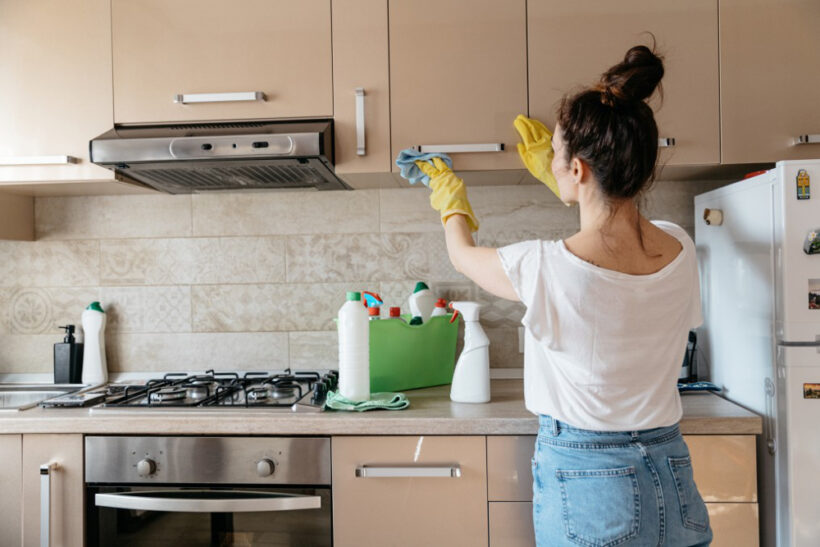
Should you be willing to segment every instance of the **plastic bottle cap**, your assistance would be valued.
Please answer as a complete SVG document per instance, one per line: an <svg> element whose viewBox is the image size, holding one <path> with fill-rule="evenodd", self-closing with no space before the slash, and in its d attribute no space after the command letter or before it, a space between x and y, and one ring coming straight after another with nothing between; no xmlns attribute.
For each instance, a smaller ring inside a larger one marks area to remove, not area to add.
<svg viewBox="0 0 820 547"><path fill-rule="evenodd" d="M380 314L380 308L377 306L373 306L375 307L371 307L367 308L369 316L379 316Z"/></svg>
<svg viewBox="0 0 820 547"><path fill-rule="evenodd" d="M102 312L100 313L105 313L103 309L98 301L94 301L88 305L86 309L88 310L92 310Z"/></svg>
<svg viewBox="0 0 820 547"><path fill-rule="evenodd" d="M356 291L349 291L346 293L346 297L347 301L361 301L361 293Z"/></svg>
<svg viewBox="0 0 820 547"><path fill-rule="evenodd" d="M400 307L390 307L389 310L389 317L393 318L393 317L397 318L401 316L400 309Z"/></svg>
<svg viewBox="0 0 820 547"><path fill-rule="evenodd" d="M435 307L440 308L446 308L447 306L447 302L445 299L441 298L440 298L436 301L435 306Z"/></svg>
<svg viewBox="0 0 820 547"><path fill-rule="evenodd" d="M423 281L419 281L416 285L413 292L414 293L418 292L422 290L429 290L429 289L428 285L424 282Z"/></svg>

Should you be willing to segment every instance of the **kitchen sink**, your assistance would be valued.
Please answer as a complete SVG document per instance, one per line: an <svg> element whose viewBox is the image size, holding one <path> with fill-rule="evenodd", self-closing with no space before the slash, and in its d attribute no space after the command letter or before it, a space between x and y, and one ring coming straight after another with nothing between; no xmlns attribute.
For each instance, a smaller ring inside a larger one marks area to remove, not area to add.
<svg viewBox="0 0 820 547"><path fill-rule="evenodd" d="M7 411L18 411L36 406L41 401L76 391L77 391L87 386L76 384L24 384L0 384L0 412Z"/></svg>

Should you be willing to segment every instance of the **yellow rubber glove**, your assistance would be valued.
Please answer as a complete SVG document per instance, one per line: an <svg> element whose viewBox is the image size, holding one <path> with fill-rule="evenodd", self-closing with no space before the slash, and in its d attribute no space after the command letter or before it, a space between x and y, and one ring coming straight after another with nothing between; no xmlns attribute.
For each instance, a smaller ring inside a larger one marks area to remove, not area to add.
<svg viewBox="0 0 820 547"><path fill-rule="evenodd" d="M517 145L520 157L530 173L536 178L542 182L560 199L560 194L557 182L551 170L551 164L554 154L551 142L552 134L539 120L528 118L519 114L514 121L514 125L523 142Z"/></svg>
<svg viewBox="0 0 820 547"><path fill-rule="evenodd" d="M441 213L442 223L446 224L447 219L452 215L459 214L465 216L470 230L475 233L478 229L479 225L467 198L465 185L462 179L455 175L451 169L437 156L432 159L434 166L426 161L416 161L415 165L431 179L429 185L432 191L430 198L431 206Z"/></svg>

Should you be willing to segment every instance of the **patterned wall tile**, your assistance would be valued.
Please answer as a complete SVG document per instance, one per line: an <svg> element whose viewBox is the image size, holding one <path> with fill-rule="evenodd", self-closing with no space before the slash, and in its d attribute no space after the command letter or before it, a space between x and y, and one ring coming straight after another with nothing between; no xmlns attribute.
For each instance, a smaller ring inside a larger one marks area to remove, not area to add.
<svg viewBox="0 0 820 547"><path fill-rule="evenodd" d="M279 282L285 280L285 263L284 240L278 237L232 237L228 238L148 239L131 239L101 241L101 284L106 285L133 285Z"/></svg>
<svg viewBox="0 0 820 547"><path fill-rule="evenodd" d="M32 287L64 287L97 286L99 282L99 241L46 241L24 242L0 241L0 286L16 286L22 284Z"/></svg>
<svg viewBox="0 0 820 547"><path fill-rule="evenodd" d="M329 227L338 233L378 232L379 190L359 190L353 191L242 193L212 195L206 194L193 196L193 235L202 236L309 234L327 232Z"/></svg>
<svg viewBox="0 0 820 547"><path fill-rule="evenodd" d="M0 354L0 372L5 373L24 373L28 374L39 373L53 373L53 344L62 341L62 336L58 331L53 334L8 334L0 333L0 346L3 350Z"/></svg>
<svg viewBox="0 0 820 547"><path fill-rule="evenodd" d="M648 218L653 219L667 220L675 223L686 229L692 236L694 232L694 196L725 185L727 182L715 181L657 181L652 188L644 197L641 204L641 209Z"/></svg>
<svg viewBox="0 0 820 547"><path fill-rule="evenodd" d="M335 328L333 320L344 302L346 291L374 285L362 282L309 284L298 283L284 284L211 285L192 286L193 316L193 331L198 332L239 332L331 330Z"/></svg>
<svg viewBox="0 0 820 547"><path fill-rule="evenodd" d="M317 369L338 369L338 340L337 331L294 332L289 333L290 365L294 370Z"/></svg>
<svg viewBox="0 0 820 547"><path fill-rule="evenodd" d="M287 281L310 282L331 282L364 279L394 280L412 278L426 279L465 280L452 266L447 255L445 242L442 234L355 234L351 235L325 234L324 235L290 236L287 242Z"/></svg>
<svg viewBox="0 0 820 547"><path fill-rule="evenodd" d="M501 328L486 328L485 331L490 341L490 364L491 368L519 368L523 367L523 354L518 351L518 327L503 327Z"/></svg>
<svg viewBox="0 0 820 547"><path fill-rule="evenodd" d="M114 333L106 337L109 371L148 371L167 372L172 371L241 370L245 371L283 369L288 367L288 333L220 333L138 334Z"/></svg>
<svg viewBox="0 0 820 547"><path fill-rule="evenodd" d="M107 314L107 323L106 330L112 332L164 333L191 332L191 288L186 286L156 287L104 287L100 289L100 301Z"/></svg>
<svg viewBox="0 0 820 547"><path fill-rule="evenodd" d="M34 334L59 333L58 325L74 324L80 326L82 312L89 303L99 299L99 289L95 288L7 288L0 290L0 301L4 304L0 331L13 334Z"/></svg>
<svg viewBox="0 0 820 547"><path fill-rule="evenodd" d="M93 239L139 237L175 237L191 235L191 196L175 196L159 194L151 195L61 197L39 197L35 199L35 232L37 240L56 239Z"/></svg>

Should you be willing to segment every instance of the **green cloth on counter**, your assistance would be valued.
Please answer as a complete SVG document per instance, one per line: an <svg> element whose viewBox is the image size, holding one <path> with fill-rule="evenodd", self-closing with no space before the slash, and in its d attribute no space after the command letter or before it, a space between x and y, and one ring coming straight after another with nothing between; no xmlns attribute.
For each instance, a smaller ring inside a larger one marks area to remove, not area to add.
<svg viewBox="0 0 820 547"><path fill-rule="evenodd" d="M400 410L408 407L410 403L403 393L393 393L389 392L377 393L372 393L369 401L354 402L346 398L339 393L332 391L328 391L325 404L326 407L334 410L363 411L378 409L395 410Z"/></svg>

